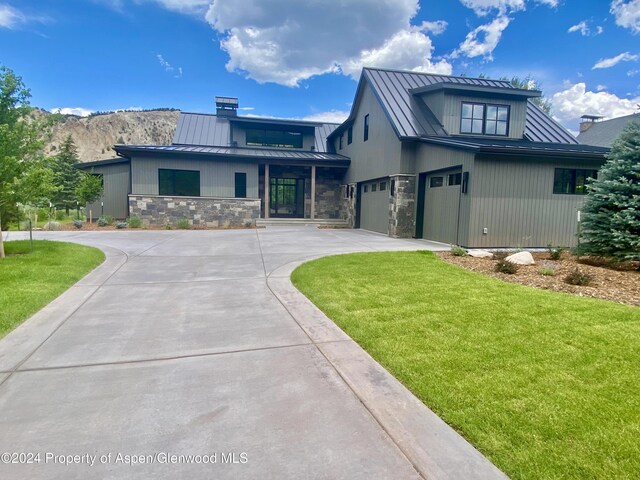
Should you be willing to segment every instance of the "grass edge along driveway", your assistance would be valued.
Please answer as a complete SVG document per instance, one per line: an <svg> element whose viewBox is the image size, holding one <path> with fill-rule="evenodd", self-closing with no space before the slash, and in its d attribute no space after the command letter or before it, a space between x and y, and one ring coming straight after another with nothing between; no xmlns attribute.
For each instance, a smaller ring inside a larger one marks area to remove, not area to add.
<svg viewBox="0 0 640 480"><path fill-rule="evenodd" d="M431 252L388 252L339 255L304 263L292 273L292 283L419 398L513 479L632 479L640 472L640 361L640 309L610 302L535 289L496 280L444 262Z"/></svg>
<svg viewBox="0 0 640 480"><path fill-rule="evenodd" d="M30 252L29 242L25 240L4 242L7 257L0 260L0 339L18 326L25 320L56 298L92 270L103 262L105 258L104 253L96 248L70 243L41 240L35 240L33 252Z"/></svg>

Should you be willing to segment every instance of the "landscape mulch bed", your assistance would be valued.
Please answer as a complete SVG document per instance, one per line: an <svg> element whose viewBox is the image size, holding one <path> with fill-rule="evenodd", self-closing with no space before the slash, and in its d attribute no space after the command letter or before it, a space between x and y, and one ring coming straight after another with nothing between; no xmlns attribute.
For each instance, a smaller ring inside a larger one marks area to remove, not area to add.
<svg viewBox="0 0 640 480"><path fill-rule="evenodd" d="M565 252L559 261L552 260L547 252L532 252L536 264L529 266L520 266L516 274L497 273L494 269L498 259L484 258L476 258L468 256L454 256L449 252L442 252L438 254L443 260L470 270L494 277L507 282L516 283L528 286L573 294L578 296L593 297L635 306L640 306L640 271L638 271L638 262L628 262L620 264L613 264L597 258L587 257L578 258ZM567 284L564 279L569 274L576 269L593 277L588 286L580 286ZM555 269L555 276L546 276L539 272L542 267Z"/></svg>

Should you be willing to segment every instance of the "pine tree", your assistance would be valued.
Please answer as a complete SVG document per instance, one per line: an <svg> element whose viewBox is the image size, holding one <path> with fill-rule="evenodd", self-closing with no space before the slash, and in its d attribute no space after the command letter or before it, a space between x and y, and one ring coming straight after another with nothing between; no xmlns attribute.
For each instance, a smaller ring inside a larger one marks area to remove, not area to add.
<svg viewBox="0 0 640 480"><path fill-rule="evenodd" d="M640 260L640 121L635 121L630 123L614 143L606 162L598 174L598 178L591 183L584 207L582 229L583 243L580 250L586 254L610 257L620 260Z"/></svg>
<svg viewBox="0 0 640 480"><path fill-rule="evenodd" d="M55 182L60 188L53 200L56 206L65 209L68 216L70 208L75 208L77 199L76 190L81 178L80 171L74 167L79 161L77 153L77 148L70 134L60 146L59 154L55 157L52 167L55 174Z"/></svg>

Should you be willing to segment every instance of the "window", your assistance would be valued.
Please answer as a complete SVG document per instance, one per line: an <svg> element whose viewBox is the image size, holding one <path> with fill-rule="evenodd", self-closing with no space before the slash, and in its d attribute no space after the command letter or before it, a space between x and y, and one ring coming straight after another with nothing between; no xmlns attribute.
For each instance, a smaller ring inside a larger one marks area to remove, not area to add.
<svg viewBox="0 0 640 480"><path fill-rule="evenodd" d="M448 174L448 185L450 186L461 185L462 181L462 173L456 173L452 174Z"/></svg>
<svg viewBox="0 0 640 480"><path fill-rule="evenodd" d="M246 198L247 194L246 194L247 174L243 172L235 172L235 198Z"/></svg>
<svg viewBox="0 0 640 480"><path fill-rule="evenodd" d="M387 189L387 185L386 181L382 181L384 182L380 182L379 186L379 190L381 191L385 191Z"/></svg>
<svg viewBox="0 0 640 480"><path fill-rule="evenodd" d="M367 141L369 137L369 114L366 114L364 118L364 141Z"/></svg>
<svg viewBox="0 0 640 480"><path fill-rule="evenodd" d="M369 187L368 185L364 185L364 193L367 193L368 191L368 187Z"/></svg>
<svg viewBox="0 0 640 480"><path fill-rule="evenodd" d="M440 176L430 177L430 188L443 187L444 177Z"/></svg>
<svg viewBox="0 0 640 480"><path fill-rule="evenodd" d="M339 149L342 150L343 146L343 134L340 134L339 139Z"/></svg>
<svg viewBox="0 0 640 480"><path fill-rule="evenodd" d="M347 131L347 144L351 144L353 140L353 130L352 126L350 126Z"/></svg>
<svg viewBox="0 0 640 480"><path fill-rule="evenodd" d="M159 195L182 196L190 196L195 197L200 196L200 171L180 170L159 169Z"/></svg>
<svg viewBox="0 0 640 480"><path fill-rule="evenodd" d="M508 132L509 106L503 105L477 104L475 103L462 103L461 122L460 133L493 135L500 136L506 136Z"/></svg>
<svg viewBox="0 0 640 480"><path fill-rule="evenodd" d="M282 148L303 148L303 136L301 132L263 129L246 129L246 146L262 146Z"/></svg>
<svg viewBox="0 0 640 480"><path fill-rule="evenodd" d="M393 179L391 180L390 191L390 195L393 196L395 195L395 179Z"/></svg>
<svg viewBox="0 0 640 480"><path fill-rule="evenodd" d="M378 184L375 183L371 184L371 190L372 192L376 192L377 190L377 185Z"/></svg>
<svg viewBox="0 0 640 480"><path fill-rule="evenodd" d="M587 193L587 189L586 187L588 178L597 178L597 170L577 169L555 168L553 194L568 194L583 195Z"/></svg>

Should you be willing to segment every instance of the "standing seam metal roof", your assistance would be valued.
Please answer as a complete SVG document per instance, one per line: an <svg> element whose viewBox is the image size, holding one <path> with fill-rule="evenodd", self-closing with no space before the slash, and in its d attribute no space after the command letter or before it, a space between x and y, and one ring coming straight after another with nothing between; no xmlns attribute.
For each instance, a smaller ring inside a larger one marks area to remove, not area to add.
<svg viewBox="0 0 640 480"><path fill-rule="evenodd" d="M392 125L399 137L447 136L444 129L424 102L411 93L411 89L418 88L445 82L449 84L454 83L477 86L492 87L514 90L514 86L508 81L459 77L412 72L365 68L362 75L370 84L374 93L379 100ZM574 144L578 143L572 135L530 101L527 110L525 137L532 141L541 142Z"/></svg>

